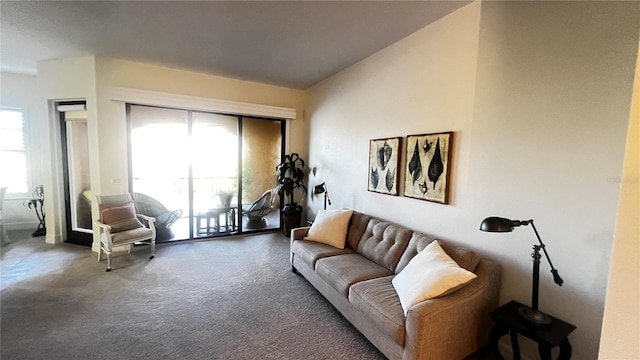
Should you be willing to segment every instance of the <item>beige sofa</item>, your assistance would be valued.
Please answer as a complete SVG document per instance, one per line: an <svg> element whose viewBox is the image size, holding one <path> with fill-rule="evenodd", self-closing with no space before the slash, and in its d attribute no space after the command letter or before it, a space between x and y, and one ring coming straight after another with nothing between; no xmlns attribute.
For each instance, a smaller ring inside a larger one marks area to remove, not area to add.
<svg viewBox="0 0 640 360"><path fill-rule="evenodd" d="M305 240L310 227L292 229L290 258L293 271L301 274L374 345L389 359L422 359L443 360L462 359L474 352L488 342L488 330L491 324L488 312L497 306L501 274L499 264L481 258L469 250L438 240L442 248L459 266L475 273L477 278L456 291L443 296L423 301L409 308L406 316L392 282L393 278L403 270L412 258L426 247L435 238L354 211L348 224L344 249L313 241Z"/></svg>

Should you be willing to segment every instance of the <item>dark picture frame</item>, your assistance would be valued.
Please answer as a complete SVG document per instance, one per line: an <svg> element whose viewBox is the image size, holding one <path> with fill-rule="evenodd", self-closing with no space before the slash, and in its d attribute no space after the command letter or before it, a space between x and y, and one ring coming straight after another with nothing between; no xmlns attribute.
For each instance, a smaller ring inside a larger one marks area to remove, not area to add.
<svg viewBox="0 0 640 360"><path fill-rule="evenodd" d="M397 196L399 195L399 186L398 186L400 170L400 155L402 139L401 137L387 138L370 140L369 149L368 184L368 191Z"/></svg>
<svg viewBox="0 0 640 360"><path fill-rule="evenodd" d="M412 135L407 136L406 149L406 160L404 178L404 196L407 197L430 201L444 204L448 204L449 199L451 154L453 138L453 132L431 133L430 134Z"/></svg>

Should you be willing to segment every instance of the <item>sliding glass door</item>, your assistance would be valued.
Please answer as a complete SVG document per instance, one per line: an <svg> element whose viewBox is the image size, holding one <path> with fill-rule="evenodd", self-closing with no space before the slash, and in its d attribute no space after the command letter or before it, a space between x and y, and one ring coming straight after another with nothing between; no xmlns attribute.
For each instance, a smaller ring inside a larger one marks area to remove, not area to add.
<svg viewBox="0 0 640 360"><path fill-rule="evenodd" d="M180 240L227 235L251 231L280 229L280 209L276 195L268 191L276 187L275 168L282 157L284 121L271 119L245 118L240 116L136 105L127 105L130 128L130 186L138 212L157 217L158 241ZM266 193L270 194L267 202L261 195Z"/></svg>
<svg viewBox="0 0 640 360"><path fill-rule="evenodd" d="M282 121L278 121L252 118L242 118L242 201L244 209L243 227L246 231L264 229L280 229L280 211L267 211L271 209L280 209L279 202L279 197L275 191L277 184L275 173L276 166L281 162L283 149L282 143L284 138Z"/></svg>
<svg viewBox="0 0 640 360"><path fill-rule="evenodd" d="M192 151L191 158L193 166L193 222L195 230L194 237L205 237L238 232L238 195L238 117L198 112L194 112L191 141L192 145Z"/></svg>
<svg viewBox="0 0 640 360"><path fill-rule="evenodd" d="M190 235L188 219L190 204L190 168L189 164L190 148L189 115L187 111L171 109L141 106L128 106L128 112L130 123L130 189L135 201L137 213L156 217L157 241L180 239L188 239Z"/></svg>

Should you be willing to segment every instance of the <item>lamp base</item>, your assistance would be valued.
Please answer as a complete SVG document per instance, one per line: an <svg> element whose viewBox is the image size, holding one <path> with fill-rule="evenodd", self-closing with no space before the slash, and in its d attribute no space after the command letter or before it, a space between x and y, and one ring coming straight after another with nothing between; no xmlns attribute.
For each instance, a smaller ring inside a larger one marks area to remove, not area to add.
<svg viewBox="0 0 640 360"><path fill-rule="evenodd" d="M550 316L544 313L534 309L527 307L519 307L518 310L518 314L527 321L536 326L543 327L551 325L552 320Z"/></svg>

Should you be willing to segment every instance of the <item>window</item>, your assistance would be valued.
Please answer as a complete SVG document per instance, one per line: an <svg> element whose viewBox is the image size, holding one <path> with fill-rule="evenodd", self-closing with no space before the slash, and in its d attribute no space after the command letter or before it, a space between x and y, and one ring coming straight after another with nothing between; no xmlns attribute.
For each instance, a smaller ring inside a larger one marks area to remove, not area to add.
<svg viewBox="0 0 640 360"><path fill-rule="evenodd" d="M7 191L10 193L28 193L28 180L27 151L25 144L25 137L24 118L22 110L13 108L3 108L0 108L0 167L2 170L0 173L0 184L9 187Z"/></svg>
<svg viewBox="0 0 640 360"><path fill-rule="evenodd" d="M176 213L180 217L169 222L157 217L156 227L157 233L156 242L223 236L240 233L276 229L280 228L280 209L272 202L263 204L257 209L269 212L260 216L257 210L250 214L245 213L263 194L277 186L274 169L282 158L285 121L280 119L254 117L144 105L126 104L130 129L130 191L143 202L159 203L166 211Z"/></svg>

